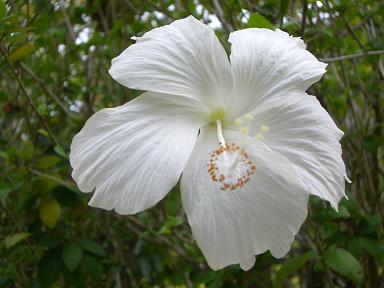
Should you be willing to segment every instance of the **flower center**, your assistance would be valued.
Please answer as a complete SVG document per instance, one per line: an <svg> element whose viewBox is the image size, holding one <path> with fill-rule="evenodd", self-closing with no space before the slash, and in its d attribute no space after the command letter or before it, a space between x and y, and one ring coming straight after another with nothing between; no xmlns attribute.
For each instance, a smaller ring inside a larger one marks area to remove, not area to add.
<svg viewBox="0 0 384 288"><path fill-rule="evenodd" d="M211 118L212 122L216 122L218 142L219 142L219 147L209 153L209 162L207 165L208 172L212 181L217 183L222 191L233 190L244 186L250 179L256 170L256 165L249 159L248 154L245 149L248 136L253 118L253 115L248 114L236 119L235 123L241 133L238 143L226 143L223 133L222 122L225 118L224 109L218 108L211 113ZM263 140L265 133L269 130L268 126L263 125L255 136L256 140Z"/></svg>
<svg viewBox="0 0 384 288"><path fill-rule="evenodd" d="M217 182L219 184L222 191L231 190L235 190L240 187L242 187L249 181L251 176L256 171L256 167L248 157L247 153L236 144L233 143L229 145L227 144L220 145L219 148L213 151L209 154L210 156L209 164L207 164L209 174L213 182Z"/></svg>

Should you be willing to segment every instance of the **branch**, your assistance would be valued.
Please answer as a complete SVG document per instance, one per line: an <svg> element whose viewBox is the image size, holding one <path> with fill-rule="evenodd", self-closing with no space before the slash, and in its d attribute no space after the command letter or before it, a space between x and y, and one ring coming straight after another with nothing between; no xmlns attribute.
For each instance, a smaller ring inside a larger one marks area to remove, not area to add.
<svg viewBox="0 0 384 288"><path fill-rule="evenodd" d="M226 20L225 15L221 6L218 0L213 0L213 5L215 9L216 13L215 13L219 19L222 23L224 27L229 33L234 31L234 29L232 25Z"/></svg>
<svg viewBox="0 0 384 288"><path fill-rule="evenodd" d="M69 188L76 188L77 186L72 182L66 181L54 176L32 169L29 169L30 172L35 175L38 176L45 178L58 183Z"/></svg>
<svg viewBox="0 0 384 288"><path fill-rule="evenodd" d="M306 19L307 11L308 7L307 0L304 0L303 2L302 15L301 32L302 38L304 38L304 35L306 23Z"/></svg>
<svg viewBox="0 0 384 288"><path fill-rule="evenodd" d="M332 62L348 60L358 58L360 58L371 55L379 55L384 54L384 50L372 50L374 51L369 51L361 52L353 54L348 55L344 55L336 57L326 58L320 58L319 61L327 63L332 63Z"/></svg>
<svg viewBox="0 0 384 288"><path fill-rule="evenodd" d="M60 10L61 10L64 17L64 20L68 30L69 34L70 37L73 43L77 42L76 41L76 36L74 32L74 30L72 24L70 20L70 18L66 10L66 5L64 0L61 0L60 3Z"/></svg>
<svg viewBox="0 0 384 288"><path fill-rule="evenodd" d="M22 62L19 63L19 64L22 69L35 81L40 85L47 95L53 99L56 103L63 111L68 117L73 118L73 116L69 110L67 108L45 83L43 79L39 78L29 67Z"/></svg>
<svg viewBox="0 0 384 288"><path fill-rule="evenodd" d="M201 270L205 269L204 268L204 264L199 262L199 260L191 258L183 247L173 242L172 242L166 237L160 234L159 234L154 230L146 225L145 225L140 221L136 218L131 216L127 218L137 226L144 231L146 231L150 233L152 237L146 237L147 240L150 241L157 243L160 243L166 246L171 249L184 259L195 264ZM137 235L141 237L142 233L138 234ZM135 229L138 231L140 230ZM136 233L135 231L132 232Z"/></svg>
<svg viewBox="0 0 384 288"><path fill-rule="evenodd" d="M29 96L23 83L19 76L14 70L11 64L8 59L8 57L6 51L3 47L4 46L0 45L0 51L3 56L13 75L19 84L22 92L31 106L34 112L42 124L44 128L47 132L50 139L54 145L58 145L59 144L51 130L48 124L45 120L43 116L38 112L37 108L33 102L31 97Z"/></svg>

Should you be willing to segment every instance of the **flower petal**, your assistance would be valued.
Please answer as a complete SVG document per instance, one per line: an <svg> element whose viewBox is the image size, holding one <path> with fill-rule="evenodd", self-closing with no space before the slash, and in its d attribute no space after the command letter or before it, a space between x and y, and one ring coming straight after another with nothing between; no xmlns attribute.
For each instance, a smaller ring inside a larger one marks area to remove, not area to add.
<svg viewBox="0 0 384 288"><path fill-rule="evenodd" d="M133 214L153 206L166 195L177 182L194 146L199 128L204 124L202 119L210 113L205 111L197 101L184 97L147 92L124 105L114 108L104 109L96 113L88 120L83 128L74 138L71 145L70 160L73 170L72 175L82 192L90 192L97 187L89 205L109 210L114 209L120 214Z"/></svg>
<svg viewBox="0 0 384 288"><path fill-rule="evenodd" d="M304 42L299 38L295 38L284 32L278 29L274 31L267 29L258 29L252 28L234 32L230 34L229 41L232 45L230 58L232 67L236 94L232 99L231 106L237 116L245 113L258 105L262 99L268 98L276 95L276 91L300 91L304 92L309 86L320 79L325 72L326 64L320 62L309 52L305 48Z"/></svg>
<svg viewBox="0 0 384 288"><path fill-rule="evenodd" d="M218 144L215 131L210 127L203 127L194 150L184 170L181 181L182 201L194 236L198 244L212 269L217 270L231 264L239 263L244 270L250 269L254 263L254 255L262 253L269 249L274 257L282 257L288 252L296 234L307 215L307 207L308 195L302 182L289 162L278 154L270 150L266 145L251 138L250 142L246 149L250 159L255 164L256 168L249 181L242 187L232 190L221 191L219 187L221 183L212 181L206 167L209 162L209 153L216 149ZM228 141L238 143L239 133L231 133L224 131Z"/></svg>
<svg viewBox="0 0 384 288"><path fill-rule="evenodd" d="M168 93L203 99L210 106L225 101L225 92L232 88L232 78L230 66L226 52L218 40L213 30L190 15L189 17L175 21L169 25L154 29L146 33L141 37L134 37L137 42L129 47L117 57L113 59L110 71L111 76L120 83L130 88Z"/></svg>
<svg viewBox="0 0 384 288"><path fill-rule="evenodd" d="M252 112L254 115L254 125L251 130L253 134L257 133L260 126L265 125L269 127L269 131L264 136L264 142L274 151L279 153L290 161L295 167L300 176L307 186L310 193L318 196L330 202L333 208L337 210L338 203L345 195L345 189L346 169L342 157L342 153L341 146L339 142L343 135L342 131L338 129L331 117L314 96L310 96L305 93L292 93L284 98L276 99L271 99L262 103L259 107Z"/></svg>

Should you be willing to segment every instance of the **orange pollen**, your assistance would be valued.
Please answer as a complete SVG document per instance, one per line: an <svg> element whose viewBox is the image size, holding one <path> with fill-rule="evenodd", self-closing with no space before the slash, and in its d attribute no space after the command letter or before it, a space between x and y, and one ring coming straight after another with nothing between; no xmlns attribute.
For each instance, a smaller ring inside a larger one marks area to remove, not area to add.
<svg viewBox="0 0 384 288"><path fill-rule="evenodd" d="M232 190L232 191L242 187L248 182L253 174L256 170L256 165L248 157L247 153L237 145L233 143L224 145L220 144L218 148L209 153L210 159L207 165L207 170L212 181L217 183L219 186L221 191Z"/></svg>

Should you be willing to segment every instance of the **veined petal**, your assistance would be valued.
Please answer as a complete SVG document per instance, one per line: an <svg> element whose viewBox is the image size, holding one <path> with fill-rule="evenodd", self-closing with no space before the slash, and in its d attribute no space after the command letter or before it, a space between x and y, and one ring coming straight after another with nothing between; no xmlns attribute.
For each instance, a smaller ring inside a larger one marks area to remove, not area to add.
<svg viewBox="0 0 384 288"><path fill-rule="evenodd" d="M314 96L310 96L305 93L291 93L284 98L276 99L271 99L262 103L259 107L252 112L254 115L253 125L251 129L251 134L255 134L263 125L269 127L268 131L264 136L264 142L274 151L279 153L291 162L307 186L310 193L318 196L330 202L333 208L337 210L338 203L345 195L345 187L346 169L342 157L342 153L341 146L339 142L343 135L342 131L338 129L331 117Z"/></svg>
<svg viewBox="0 0 384 288"><path fill-rule="evenodd" d="M234 80L234 84L236 93L233 97L231 104L235 116L241 115L254 108L259 104L261 100L278 95L276 92L283 91L287 93L291 91L300 91L304 92L309 86L320 79L325 72L326 64L318 61L311 53L307 51L304 43L301 39L290 36L285 32L278 29L274 31L267 29L258 29L252 28L234 32L230 34L229 41L232 44L230 57Z"/></svg>
<svg viewBox="0 0 384 288"><path fill-rule="evenodd" d="M207 170L211 151L217 148L218 144L215 131L210 127L203 127L191 157L186 166L182 176L181 184L182 200L193 235L212 269L217 270L231 264L239 263L244 270L250 269L255 262L254 255L270 250L273 256L282 257L288 252L296 234L307 215L307 208L308 194L305 190L305 185L287 160L283 157L269 149L266 145L251 138L247 138L248 143L245 149L248 158L255 166L255 170L244 185L233 190L229 189L222 191L221 185L225 185L225 181L213 181ZM237 144L241 142L239 133L231 133L224 131L228 145ZM239 166L234 168L235 173L242 173L241 160Z"/></svg>
<svg viewBox="0 0 384 288"><path fill-rule="evenodd" d="M96 188L89 205L109 210L113 209L120 214L134 214L154 205L166 195L177 182L194 146L199 128L204 122L209 112L205 111L197 101L185 97L147 92L124 105L114 108L104 109L96 113L88 120L83 128L74 138L71 145L70 160L73 169L72 176L82 192L90 192Z"/></svg>
<svg viewBox="0 0 384 288"><path fill-rule="evenodd" d="M232 87L232 78L230 66L227 54L215 35L213 30L190 15L189 17L175 21L169 25L154 29L146 33L141 37L135 37L137 43L129 47L117 57L113 59L110 71L111 76L120 83L130 88L182 95L203 100L210 108L225 103L225 96Z"/></svg>

